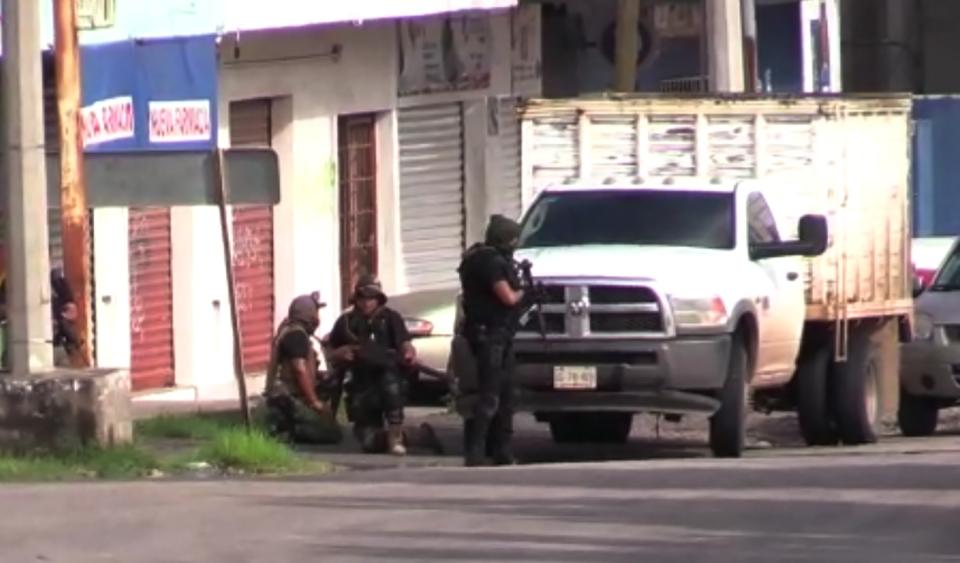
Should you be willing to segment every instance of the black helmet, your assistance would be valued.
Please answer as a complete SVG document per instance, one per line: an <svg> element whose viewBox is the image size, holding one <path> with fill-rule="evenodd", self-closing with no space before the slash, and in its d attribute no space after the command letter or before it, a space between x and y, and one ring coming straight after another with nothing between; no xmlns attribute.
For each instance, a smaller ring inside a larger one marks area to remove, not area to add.
<svg viewBox="0 0 960 563"><path fill-rule="evenodd" d="M515 221L499 214L494 214L490 218L485 235L485 244L501 250L512 250L514 242L519 238L521 231L521 226Z"/></svg>

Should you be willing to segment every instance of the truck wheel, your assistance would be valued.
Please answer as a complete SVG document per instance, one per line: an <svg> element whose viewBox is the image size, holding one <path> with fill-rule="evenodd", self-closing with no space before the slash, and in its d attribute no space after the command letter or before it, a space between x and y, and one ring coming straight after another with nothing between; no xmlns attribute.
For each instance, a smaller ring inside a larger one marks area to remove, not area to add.
<svg viewBox="0 0 960 563"><path fill-rule="evenodd" d="M838 432L832 406L830 402L831 394L829 377L830 373L830 346L817 346L807 350L801 355L796 375L797 379L796 386L798 410L798 420L802 436L808 446L835 446L839 440Z"/></svg>
<svg viewBox="0 0 960 563"><path fill-rule="evenodd" d="M880 396L879 389L882 365L879 347L871 341L869 330L857 330L850 339L847 362L834 364L833 381L837 406L837 416L841 439L846 445L860 445L876 442L880 407Z"/></svg>
<svg viewBox="0 0 960 563"><path fill-rule="evenodd" d="M938 423L939 405L935 400L925 397L916 396L901 388L900 395L900 402L898 412L898 422L903 435L909 437L924 437L934 435Z"/></svg>
<svg viewBox="0 0 960 563"><path fill-rule="evenodd" d="M737 458L741 456L745 445L746 400L748 372L748 358L745 346L737 340L733 340L726 382L718 397L721 402L720 408L710 419L709 441L714 457Z"/></svg>

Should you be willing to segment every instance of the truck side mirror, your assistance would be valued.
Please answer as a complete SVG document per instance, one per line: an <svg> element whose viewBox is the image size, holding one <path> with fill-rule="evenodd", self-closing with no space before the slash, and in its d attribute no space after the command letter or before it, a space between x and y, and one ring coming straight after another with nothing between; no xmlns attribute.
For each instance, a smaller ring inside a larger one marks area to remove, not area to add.
<svg viewBox="0 0 960 563"><path fill-rule="evenodd" d="M829 240L828 225L826 217L819 215L805 215L800 218L798 227L799 241L808 247L807 251L802 255L811 257L818 256L824 253L827 249Z"/></svg>
<svg viewBox="0 0 960 563"><path fill-rule="evenodd" d="M798 229L798 240L792 241L750 244L750 259L757 260L771 258L795 256L815 257L824 253L828 245L828 229L826 217L819 215L806 215L800 218Z"/></svg>
<svg viewBox="0 0 960 563"><path fill-rule="evenodd" d="M924 281L922 277L918 275L913 275L913 284L912 293L914 298L919 297L926 289Z"/></svg>

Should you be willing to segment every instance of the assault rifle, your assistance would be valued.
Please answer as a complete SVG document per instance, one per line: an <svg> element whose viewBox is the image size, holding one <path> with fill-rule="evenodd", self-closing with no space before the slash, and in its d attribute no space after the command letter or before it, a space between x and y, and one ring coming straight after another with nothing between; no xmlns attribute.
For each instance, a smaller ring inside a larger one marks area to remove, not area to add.
<svg viewBox="0 0 960 563"><path fill-rule="evenodd" d="M534 310L536 311L540 334L543 339L546 339L546 330L545 317L543 311L544 291L543 284L535 281L532 275L532 265L528 260L524 260L516 265L521 273L523 284L526 290L525 299L527 307L525 312L521 315L520 324L522 327L529 320L529 316Z"/></svg>
<svg viewBox="0 0 960 563"><path fill-rule="evenodd" d="M409 365L403 363L401 355L397 350L385 347L374 342L369 341L349 345L354 351L354 362L367 367L386 369L400 368L411 371L415 370L435 379L446 381L450 379L449 375L443 371L434 369L419 362ZM354 337L355 343L360 341Z"/></svg>

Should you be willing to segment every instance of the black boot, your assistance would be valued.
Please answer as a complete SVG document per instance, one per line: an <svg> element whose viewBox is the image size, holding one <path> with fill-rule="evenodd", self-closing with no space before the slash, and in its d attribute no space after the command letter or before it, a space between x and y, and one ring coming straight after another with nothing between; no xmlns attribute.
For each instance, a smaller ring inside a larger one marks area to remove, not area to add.
<svg viewBox="0 0 960 563"><path fill-rule="evenodd" d="M467 467L476 467L489 465L488 461L485 455L486 437L488 425L476 418L464 419L464 432L463 436L464 440L463 446L464 450L464 465Z"/></svg>
<svg viewBox="0 0 960 563"><path fill-rule="evenodd" d="M498 416L493 422L490 433L490 438L488 441L488 446L493 463L498 466L516 465L517 461L513 453L512 446L513 429L512 428L512 420Z"/></svg>

